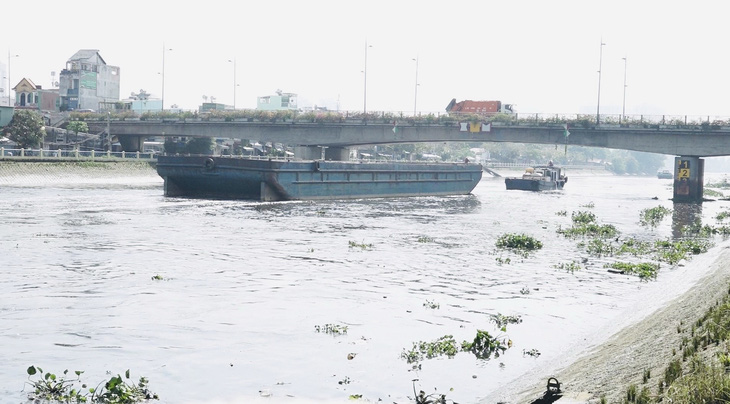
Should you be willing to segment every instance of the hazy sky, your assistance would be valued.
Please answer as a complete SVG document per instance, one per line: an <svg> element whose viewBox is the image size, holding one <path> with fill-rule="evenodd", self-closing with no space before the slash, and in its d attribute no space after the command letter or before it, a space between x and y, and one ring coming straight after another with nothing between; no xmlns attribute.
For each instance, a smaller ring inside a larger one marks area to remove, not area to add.
<svg viewBox="0 0 730 404"><path fill-rule="evenodd" d="M627 83L625 108L627 114L649 114L730 116L728 108L730 57L727 44L730 34L726 21L730 7L721 1L499 1L319 1L143 1L105 2L82 0L64 3L43 0L34 2L3 1L0 63L7 64L8 53L21 55L10 60L12 86L25 76L47 89L51 83L51 72L60 72L68 58L80 49L97 49L108 64L121 67L121 98L143 89L157 97L161 96L163 47L173 49L165 53L165 104L195 110L205 96L214 96L220 103L233 104L234 74L232 59L236 59L236 107L255 108L257 96L273 94L278 89L299 94L299 107L317 105L340 110L363 110L366 42L373 47L367 48L367 111L414 111L417 57L418 85L417 106L418 112L442 112L451 99L496 100L515 104L519 113L595 113L598 96L599 56L602 47L600 113L622 113L625 66Z"/></svg>

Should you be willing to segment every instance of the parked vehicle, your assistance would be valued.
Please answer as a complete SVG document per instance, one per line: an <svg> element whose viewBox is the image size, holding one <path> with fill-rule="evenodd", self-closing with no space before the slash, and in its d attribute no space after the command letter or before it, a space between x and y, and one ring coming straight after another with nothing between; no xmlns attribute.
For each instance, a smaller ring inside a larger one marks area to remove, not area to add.
<svg viewBox="0 0 730 404"><path fill-rule="evenodd" d="M506 104L499 101L479 101L465 100L457 103L454 97L445 109L451 114L476 114L493 115L499 113L511 114L515 113L514 108L514 104Z"/></svg>

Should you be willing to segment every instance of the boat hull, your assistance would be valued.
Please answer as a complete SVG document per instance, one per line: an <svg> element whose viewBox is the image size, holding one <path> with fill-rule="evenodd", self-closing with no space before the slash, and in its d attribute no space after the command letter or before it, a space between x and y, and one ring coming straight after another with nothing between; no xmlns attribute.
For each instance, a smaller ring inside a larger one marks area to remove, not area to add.
<svg viewBox="0 0 730 404"><path fill-rule="evenodd" d="M480 164L453 163L368 163L333 161L294 161L202 156L158 156L157 172L164 180L164 191L166 196L179 196L230 199L248 199L264 201L291 200L349 199L363 198L469 194L481 179L482 169Z"/></svg>
<svg viewBox="0 0 730 404"><path fill-rule="evenodd" d="M563 189L565 181L548 181L535 179L507 178L505 178L506 190L516 190L537 191L556 190Z"/></svg>

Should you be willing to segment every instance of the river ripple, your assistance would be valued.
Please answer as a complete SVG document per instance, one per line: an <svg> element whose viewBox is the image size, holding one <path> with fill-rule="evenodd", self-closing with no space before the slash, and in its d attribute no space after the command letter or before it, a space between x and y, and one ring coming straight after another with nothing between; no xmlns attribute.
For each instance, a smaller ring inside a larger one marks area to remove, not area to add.
<svg viewBox="0 0 730 404"><path fill-rule="evenodd" d="M547 372L572 355L608 337L638 304L647 312L678 293L702 274L703 266L663 267L656 282L642 283L635 277L611 275L601 266L613 259L589 257L574 241L557 235L556 228L569 226L571 211L593 211L601 223L615 225L624 235L650 240L672 238L674 226L698 218L712 225L716 214L729 206L726 201L708 202L688 214L685 208L653 230L638 225L640 210L660 206L671 208L671 182L655 178L573 175L563 192L537 193L505 190L503 179L485 178L469 196L306 202L264 203L164 198L161 179L152 174L99 181L57 178L5 179L0 185L3 209L0 225L0 321L0 395L14 402L24 401L25 368L34 364L48 371L85 370L85 381L92 383L130 368L134 378L144 374L163 403L199 403L262 400L261 394L287 401L345 401L353 393L373 401L408 402L414 378L418 389L441 392L459 403L473 403L526 373ZM515 345L499 358L484 361L467 354L424 361L416 372L399 355L414 343L452 334L457 341L473 339L478 328L499 334L489 320L489 314L522 315L523 323L509 326L506 332ZM525 258L495 249L495 240L502 234L523 232L542 240L545 248ZM347 335L333 336L315 332L315 325L347 324ZM570 273L554 266L588 258L586 268ZM542 353L537 359L522 354L533 348ZM510 258L510 264L499 264L498 258Z"/></svg>

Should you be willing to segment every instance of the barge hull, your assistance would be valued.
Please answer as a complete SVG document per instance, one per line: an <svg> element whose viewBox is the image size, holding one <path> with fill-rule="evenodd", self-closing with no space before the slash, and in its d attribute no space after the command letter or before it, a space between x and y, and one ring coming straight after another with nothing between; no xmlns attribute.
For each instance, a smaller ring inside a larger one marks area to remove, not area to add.
<svg viewBox="0 0 730 404"><path fill-rule="evenodd" d="M482 168L480 164L454 163L369 163L334 161L293 161L201 156L159 156L157 167L158 174L164 179L165 196L178 196L229 199L247 199L263 201L294 200L343 199L444 195L468 195L482 178Z"/></svg>

